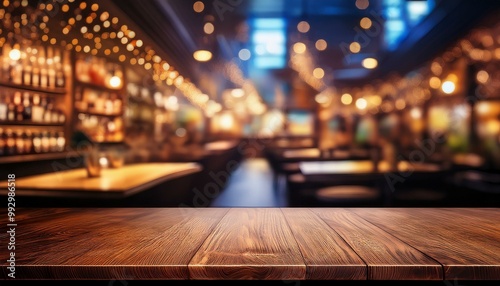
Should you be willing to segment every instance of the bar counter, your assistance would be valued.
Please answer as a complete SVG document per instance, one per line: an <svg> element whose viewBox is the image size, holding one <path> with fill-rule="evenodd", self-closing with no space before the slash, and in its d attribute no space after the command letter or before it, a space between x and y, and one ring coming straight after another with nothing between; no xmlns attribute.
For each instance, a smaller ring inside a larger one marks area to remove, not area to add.
<svg viewBox="0 0 500 286"><path fill-rule="evenodd" d="M66 197L95 198L101 199L108 198L122 198L130 196L146 190L167 181L184 176L199 172L203 169L197 163L143 163L139 164L128 165L115 169L107 169L103 170L100 176L89 178L85 169L78 169L51 173L23 178L16 179L16 195L23 196ZM0 195L7 195L7 182L4 181L0 183Z"/></svg>
<svg viewBox="0 0 500 286"><path fill-rule="evenodd" d="M121 279L128 280L215 279L318 280L500 280L500 226L498 222L500 209L401 209L263 208L247 209L189 208L67 209L18 209L16 215L16 279ZM2 278L8 279L7 262L3 259ZM2 258L9 258L7 247L1 247ZM9 233L1 232L0 240L7 242Z"/></svg>

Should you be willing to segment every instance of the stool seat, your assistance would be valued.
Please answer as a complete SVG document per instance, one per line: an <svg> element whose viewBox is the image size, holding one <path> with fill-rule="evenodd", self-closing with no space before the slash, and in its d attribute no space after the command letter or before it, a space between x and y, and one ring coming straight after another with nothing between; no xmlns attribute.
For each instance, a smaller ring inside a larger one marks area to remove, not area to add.
<svg viewBox="0 0 500 286"><path fill-rule="evenodd" d="M380 194L377 189L363 186L335 186L319 189L316 193L316 198L322 201L333 202L342 200L343 201L347 200L351 201L364 200L375 200L379 198Z"/></svg>
<svg viewBox="0 0 500 286"><path fill-rule="evenodd" d="M293 174L288 176L288 178L289 182L296 183L305 183L306 181L305 177L301 174L300 173L296 174Z"/></svg>
<svg viewBox="0 0 500 286"><path fill-rule="evenodd" d="M286 164L282 164L282 169L286 172L300 172L300 164L298 163L284 163Z"/></svg>

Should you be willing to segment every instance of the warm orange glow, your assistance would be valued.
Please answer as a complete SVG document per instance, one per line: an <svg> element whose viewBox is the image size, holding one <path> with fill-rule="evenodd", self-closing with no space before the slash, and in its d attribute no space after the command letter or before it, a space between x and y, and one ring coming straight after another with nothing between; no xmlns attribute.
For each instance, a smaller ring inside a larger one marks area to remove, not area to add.
<svg viewBox="0 0 500 286"><path fill-rule="evenodd" d="M294 52L298 54L302 54L302 53L306 52L307 48L305 44L301 42L297 42L299 43L295 43L293 47Z"/></svg>
<svg viewBox="0 0 500 286"><path fill-rule="evenodd" d="M322 51L326 50L328 45L326 41L324 39L320 39L316 42L315 46L318 51Z"/></svg>
<svg viewBox="0 0 500 286"><path fill-rule="evenodd" d="M361 49L361 45L357 42L352 42L354 43L351 43L349 48L352 53L359 53Z"/></svg>
<svg viewBox="0 0 500 286"><path fill-rule="evenodd" d="M210 51L206 50L199 50L195 52L194 52L193 56L195 60L199 61L200 62L205 62L210 61L212 57L212 53Z"/></svg>
<svg viewBox="0 0 500 286"><path fill-rule="evenodd" d="M361 28L366 29L370 29L372 25L372 21L367 17L365 17L361 19L360 24Z"/></svg>
<svg viewBox="0 0 500 286"><path fill-rule="evenodd" d="M306 33L310 30L310 26L308 22L304 21L301 21L298 25L297 27L298 31L302 33Z"/></svg>
<svg viewBox="0 0 500 286"><path fill-rule="evenodd" d="M376 59L372 58L367 58L362 61L363 68L364 66L367 69L375 69L378 65L378 61Z"/></svg>

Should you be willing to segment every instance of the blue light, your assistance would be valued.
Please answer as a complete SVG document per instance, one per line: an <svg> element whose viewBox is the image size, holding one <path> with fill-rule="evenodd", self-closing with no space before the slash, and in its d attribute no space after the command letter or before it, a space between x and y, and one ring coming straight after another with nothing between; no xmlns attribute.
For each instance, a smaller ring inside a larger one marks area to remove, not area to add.
<svg viewBox="0 0 500 286"><path fill-rule="evenodd" d="M286 62L284 57L282 56L266 56L264 57L260 56L262 57L257 57L254 59L254 63L256 67L264 69L268 69L281 68L285 66Z"/></svg>
<svg viewBox="0 0 500 286"><path fill-rule="evenodd" d="M280 44L284 43L286 39L283 31L275 30L270 31L264 30L256 30L253 35L252 39L255 45L256 44L267 44L265 45L274 44Z"/></svg>
<svg viewBox="0 0 500 286"><path fill-rule="evenodd" d="M429 14L429 3L426 1L408 1L407 3L407 7L408 17L412 25L416 24L417 23L424 17Z"/></svg>
<svg viewBox="0 0 500 286"><path fill-rule="evenodd" d="M256 53L253 62L255 67L265 69L283 68L286 63L285 57L286 55L286 36L285 32L286 28L286 21L281 18L260 18L249 22L252 24L252 33L251 37L252 43L252 50Z"/></svg>
<svg viewBox="0 0 500 286"><path fill-rule="evenodd" d="M284 29L286 25L284 19L274 18L268 18L264 19L255 19L253 23L253 27L260 30L269 29L275 30L276 29Z"/></svg>

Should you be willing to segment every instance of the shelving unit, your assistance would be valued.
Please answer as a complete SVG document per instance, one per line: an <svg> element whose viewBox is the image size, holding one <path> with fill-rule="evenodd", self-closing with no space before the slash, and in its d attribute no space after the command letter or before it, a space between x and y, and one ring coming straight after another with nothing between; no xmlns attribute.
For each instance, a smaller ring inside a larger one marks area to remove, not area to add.
<svg viewBox="0 0 500 286"><path fill-rule="evenodd" d="M122 65L108 61L104 59L80 54L73 54L74 79L73 77L74 88L73 121L76 131L82 131L89 135L93 141L101 146L112 144L123 144L125 133L124 120L125 122L124 104L125 100L124 95L124 87L126 83ZM116 88L109 87L102 83L92 82L92 79L103 78L111 83L111 77L115 77L115 81L119 83ZM93 66L89 61L93 63L98 62L99 66ZM107 68L112 66L112 70ZM114 72L112 75L110 71Z"/></svg>
<svg viewBox="0 0 500 286"><path fill-rule="evenodd" d="M68 107L70 100L70 87L69 80L71 76L68 72L69 54L61 48L24 44L20 48L20 56L17 60L11 59L8 75L4 66L2 72L2 78L0 78L0 112L5 112L0 118L0 163L17 163L66 158L67 145L70 128L69 119L71 111ZM33 50L39 50L36 61L28 61L29 56L34 57ZM36 77L37 81L36 85L24 84L34 82ZM4 53L0 55L4 58L10 56ZM39 71L44 68L43 74Z"/></svg>

